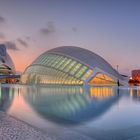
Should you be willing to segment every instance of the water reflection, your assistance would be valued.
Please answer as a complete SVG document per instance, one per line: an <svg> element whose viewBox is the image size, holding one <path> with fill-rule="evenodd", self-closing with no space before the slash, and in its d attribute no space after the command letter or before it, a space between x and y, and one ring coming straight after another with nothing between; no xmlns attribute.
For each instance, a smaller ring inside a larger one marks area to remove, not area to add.
<svg viewBox="0 0 140 140"><path fill-rule="evenodd" d="M135 101L140 101L140 91L139 87L134 87L136 88L130 88L130 93L132 97Z"/></svg>
<svg viewBox="0 0 140 140"><path fill-rule="evenodd" d="M85 133L86 136L91 136L91 138L97 135L97 140L98 138L102 140L108 130L108 135L107 140L112 139L112 136L114 136L114 128L117 132L115 137L119 136L121 137L123 133L122 130L125 128L132 128L133 126L140 125L140 120L139 122L140 114L140 109L139 111L140 103L140 88L138 87L133 88L129 87L123 87L119 88L113 87L93 87L71 86L50 86L46 87L32 86L22 86L20 85L12 86L7 85L0 88L0 110L3 110L12 115L18 118L44 130L48 133L48 132L60 137L60 139L64 140L70 136L64 135L67 129L71 131L73 137L74 132L78 132L77 135L78 136ZM130 130L127 134L134 131ZM98 134L102 133L104 135L98 135ZM68 140L74 139L70 137ZM77 137L74 138L77 139Z"/></svg>
<svg viewBox="0 0 140 140"><path fill-rule="evenodd" d="M90 87L89 89L89 93L91 97L94 97L99 99L103 99L109 97L114 96L114 93L115 95L117 90L115 91L114 89L116 88L108 87Z"/></svg>
<svg viewBox="0 0 140 140"><path fill-rule="evenodd" d="M1 104L6 104L6 105L1 105L1 109L4 106L3 109L13 108L14 105L14 107L17 112L18 105L19 107L22 101L23 103L23 98L24 98L26 102L24 104L29 104L33 111L37 113L41 116L52 121L63 124L76 124L91 120L96 118L105 113L121 96L118 95L118 91L116 88L110 87L91 87L87 88L78 86L58 87L30 87L26 86L28 87L10 88L1 88L2 92L1 93ZM12 105L12 101L14 97L14 102ZM25 105L24 106L25 109Z"/></svg>
<svg viewBox="0 0 140 140"><path fill-rule="evenodd" d="M2 88L0 86L0 108L1 110L5 110L11 106L14 94L13 93L14 89L11 89L11 91L8 87Z"/></svg>

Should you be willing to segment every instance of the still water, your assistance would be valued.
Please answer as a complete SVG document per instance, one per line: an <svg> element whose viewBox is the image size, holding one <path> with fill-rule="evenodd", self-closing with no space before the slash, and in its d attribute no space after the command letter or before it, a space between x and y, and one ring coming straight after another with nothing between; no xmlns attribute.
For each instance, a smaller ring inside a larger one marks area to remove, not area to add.
<svg viewBox="0 0 140 140"><path fill-rule="evenodd" d="M64 140L91 140L95 139L103 140L118 139L116 140L136 138L140 135L140 87L119 87L121 88L113 87L93 87L71 86L34 86L12 85L1 85L0 90L0 110L4 111L11 115L32 125L39 128L43 131L51 134L59 139Z"/></svg>

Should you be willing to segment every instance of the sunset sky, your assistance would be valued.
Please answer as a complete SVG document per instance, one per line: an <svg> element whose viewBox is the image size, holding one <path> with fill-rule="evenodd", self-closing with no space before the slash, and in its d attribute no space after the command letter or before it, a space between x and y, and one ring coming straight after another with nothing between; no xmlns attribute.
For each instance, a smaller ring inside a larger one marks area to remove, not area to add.
<svg viewBox="0 0 140 140"><path fill-rule="evenodd" d="M0 42L6 44L8 51L14 62L17 71L23 72L26 66L30 64L35 58L45 51L52 48L60 46L68 45L77 46L88 49L100 55L106 60L115 68L119 64L119 72L123 74L130 74L132 69L140 69L140 4L140 0L0 0Z"/></svg>

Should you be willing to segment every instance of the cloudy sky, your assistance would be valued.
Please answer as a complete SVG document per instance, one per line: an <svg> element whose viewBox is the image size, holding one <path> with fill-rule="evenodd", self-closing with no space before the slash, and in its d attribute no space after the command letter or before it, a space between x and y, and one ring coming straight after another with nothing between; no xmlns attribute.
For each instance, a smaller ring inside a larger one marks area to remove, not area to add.
<svg viewBox="0 0 140 140"><path fill-rule="evenodd" d="M119 64L119 72L126 74L130 74L132 69L140 68L140 2L139 0L0 0L0 42L6 44L8 51L14 62L16 67L17 71L24 71L25 67L30 64L33 60L43 52L49 49L59 46L68 45L77 46L81 47L86 48L100 55L105 59L115 68Z"/></svg>

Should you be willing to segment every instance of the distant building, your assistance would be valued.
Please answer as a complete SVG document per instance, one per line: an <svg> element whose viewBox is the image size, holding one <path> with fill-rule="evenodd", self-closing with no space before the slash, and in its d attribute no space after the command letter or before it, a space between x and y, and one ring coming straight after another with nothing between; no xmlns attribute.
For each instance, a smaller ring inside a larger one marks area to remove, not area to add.
<svg viewBox="0 0 140 140"><path fill-rule="evenodd" d="M136 69L138 70L133 70L132 72L132 76L130 80L129 79L129 84L136 85L140 85L140 69Z"/></svg>
<svg viewBox="0 0 140 140"><path fill-rule="evenodd" d="M0 44L0 83L15 83L15 81L19 79L19 76L15 75L15 69L14 64L11 58L7 52L6 50L6 46L4 44Z"/></svg>
<svg viewBox="0 0 140 140"><path fill-rule="evenodd" d="M15 69L14 64L11 58L8 53L7 54L6 48L4 44L0 44L0 75L3 74L11 74L15 73Z"/></svg>
<svg viewBox="0 0 140 140"><path fill-rule="evenodd" d="M118 73L110 64L101 57L98 55L88 50L82 48L70 46L65 46L61 47L58 47L50 50L44 53L37 58L31 65L26 68L21 78L22 83L27 84L52 84L73 85L81 85L85 84L94 85L118 85L118 82L120 85L124 85L128 83L123 76Z"/></svg>

